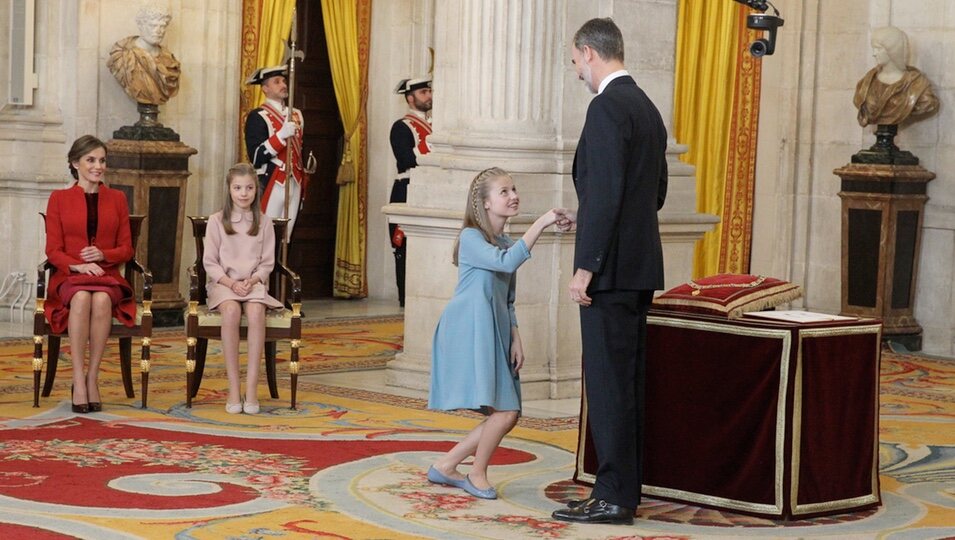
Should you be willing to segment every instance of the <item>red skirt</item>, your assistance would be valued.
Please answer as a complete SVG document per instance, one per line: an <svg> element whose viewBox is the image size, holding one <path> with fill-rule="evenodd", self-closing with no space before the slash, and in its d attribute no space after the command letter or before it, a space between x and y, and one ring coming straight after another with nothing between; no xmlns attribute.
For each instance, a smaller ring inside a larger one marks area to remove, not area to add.
<svg viewBox="0 0 955 540"><path fill-rule="evenodd" d="M60 286L58 290L59 295L64 305L68 306L75 293L80 291L97 292L104 292L108 294L112 305L115 306L121 302L124 296L123 288L117 280L111 276L93 276L76 274L78 275L70 275ZM130 297L133 291L129 291Z"/></svg>
<svg viewBox="0 0 955 540"><path fill-rule="evenodd" d="M51 302L48 311L48 319L54 332L63 334L67 329L69 304L73 296L79 291L104 292L111 298L113 317L118 319L126 326L133 326L135 322L135 315L136 311L133 291L129 285L123 280L110 275L96 276L84 274L69 274L57 288L56 294L58 298Z"/></svg>

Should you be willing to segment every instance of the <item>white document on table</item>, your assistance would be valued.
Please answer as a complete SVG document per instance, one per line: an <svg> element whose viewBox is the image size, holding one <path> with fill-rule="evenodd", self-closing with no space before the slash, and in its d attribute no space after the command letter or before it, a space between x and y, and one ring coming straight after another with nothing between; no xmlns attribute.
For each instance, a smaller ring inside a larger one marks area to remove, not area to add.
<svg viewBox="0 0 955 540"><path fill-rule="evenodd" d="M746 317L753 317L784 321L798 323L811 323L837 321L851 321L858 320L858 317L836 315L798 310L778 310L776 311L769 311L749 312L742 314Z"/></svg>

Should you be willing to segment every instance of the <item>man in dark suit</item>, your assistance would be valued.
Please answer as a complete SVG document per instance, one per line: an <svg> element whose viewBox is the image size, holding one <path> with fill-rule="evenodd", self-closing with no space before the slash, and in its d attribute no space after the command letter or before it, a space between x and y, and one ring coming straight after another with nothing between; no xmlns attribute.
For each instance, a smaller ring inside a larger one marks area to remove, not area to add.
<svg viewBox="0 0 955 540"><path fill-rule="evenodd" d="M566 230L576 225L575 272L569 285L571 299L580 305L584 379L588 410L588 419L598 463L594 488L589 499L574 502L552 514L555 519L586 523L631 523L641 495L643 440L645 345L647 314L654 290L663 288L663 257L657 215L665 199L668 172L665 157L667 141L666 129L657 108L624 69L623 34L610 18L589 20L575 34L571 52L577 74L591 92L597 94L590 103L576 153L573 174L579 204L576 213L570 211L559 225Z"/></svg>

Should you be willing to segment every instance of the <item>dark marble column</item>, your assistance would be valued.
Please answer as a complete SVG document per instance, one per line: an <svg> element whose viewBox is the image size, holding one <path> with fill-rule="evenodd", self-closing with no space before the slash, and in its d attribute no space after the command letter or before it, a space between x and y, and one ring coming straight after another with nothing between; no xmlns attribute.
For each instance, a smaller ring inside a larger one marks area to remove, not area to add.
<svg viewBox="0 0 955 540"><path fill-rule="evenodd" d="M881 318L883 322L883 337L902 343L911 350L921 350L922 330L913 313L924 206L927 200L927 183L935 178L935 174L918 165L896 165L852 163L833 171L842 179L840 195L842 199L842 292L841 305L843 314Z"/></svg>
<svg viewBox="0 0 955 540"><path fill-rule="evenodd" d="M113 139L108 142L108 162L107 177L110 187L121 190L126 194L131 214L142 214L146 216L143 232L137 250L137 257L147 265L153 274L153 310L154 326L171 326L183 324L183 309L186 303L180 292L179 282L186 187L189 175L188 159L198 151L179 141L133 140Z"/></svg>

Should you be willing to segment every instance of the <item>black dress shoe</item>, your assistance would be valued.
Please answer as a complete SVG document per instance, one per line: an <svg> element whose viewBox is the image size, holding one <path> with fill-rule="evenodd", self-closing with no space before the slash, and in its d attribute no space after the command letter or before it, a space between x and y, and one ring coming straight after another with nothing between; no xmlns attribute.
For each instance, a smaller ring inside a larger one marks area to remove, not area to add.
<svg viewBox="0 0 955 540"><path fill-rule="evenodd" d="M580 523L619 524L629 525L633 523L634 510L609 503L603 500L589 499L585 501L571 501L571 503L577 502L576 506L558 510L552 513L552 517L557 520Z"/></svg>

